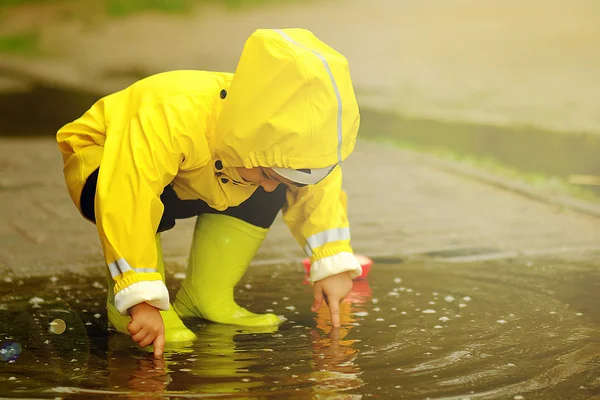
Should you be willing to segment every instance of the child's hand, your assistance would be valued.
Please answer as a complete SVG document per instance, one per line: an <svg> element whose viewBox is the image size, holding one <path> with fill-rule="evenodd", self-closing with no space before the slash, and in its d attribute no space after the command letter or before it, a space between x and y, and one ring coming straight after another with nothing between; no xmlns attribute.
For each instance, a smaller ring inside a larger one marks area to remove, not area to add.
<svg viewBox="0 0 600 400"><path fill-rule="evenodd" d="M330 276L314 283L313 289L314 291L314 300L311 309L314 313L319 310L324 299L329 307L331 319L333 327L340 327L340 316L339 305L342 300L346 297L353 287L352 280L347 271L339 274Z"/></svg>
<svg viewBox="0 0 600 400"><path fill-rule="evenodd" d="M162 356L165 342L164 331L164 324L162 318L158 309L146 303L140 303L128 309L131 317L131 321L128 326L128 330L131 335L133 340L142 348L154 343L154 356L158 358Z"/></svg>

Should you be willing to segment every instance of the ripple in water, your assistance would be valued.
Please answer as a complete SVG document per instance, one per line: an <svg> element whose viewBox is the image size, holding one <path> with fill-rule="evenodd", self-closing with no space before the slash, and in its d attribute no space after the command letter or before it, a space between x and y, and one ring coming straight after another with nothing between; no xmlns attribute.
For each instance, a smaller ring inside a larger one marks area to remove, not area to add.
<svg viewBox="0 0 600 400"><path fill-rule="evenodd" d="M356 398L379 396L394 398L587 398L600 392L600 312L595 308L600 290L600 269L590 265L564 261L530 260L525 263L496 261L478 264L375 264L368 281L355 281L354 290L342 306L342 329L332 331L325 307L317 315L310 313L311 289L289 266L252 268L246 280L239 285L236 295L240 304L258 312L271 311L288 320L277 329L248 329L207 323L201 320L186 321L199 337L191 347L166 349L164 360L153 360L148 351L136 347L127 336L108 332L104 307L106 292L102 281L83 277L35 280L4 279L0 300L0 396L36 397L127 398L140 395L159 394L176 398L203 397L293 398L297 397ZM173 276L171 288L176 290L181 280Z"/></svg>

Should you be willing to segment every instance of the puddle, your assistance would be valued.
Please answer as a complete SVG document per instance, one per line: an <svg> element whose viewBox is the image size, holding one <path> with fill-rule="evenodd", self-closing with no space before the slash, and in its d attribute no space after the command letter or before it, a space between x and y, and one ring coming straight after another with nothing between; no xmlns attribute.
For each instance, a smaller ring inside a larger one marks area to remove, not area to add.
<svg viewBox="0 0 600 400"><path fill-rule="evenodd" d="M310 287L302 282L302 275L286 266L255 266L237 289L238 302L257 312L271 311L288 319L277 330L249 330L197 321L187 322L199 337L189 348L166 348L164 360L154 361L146 351L135 347L127 336L108 332L104 307L105 292L103 279L77 276L25 280L6 278L0 287L0 396L26 398L184 398L207 397L244 398L471 398L588 398L600 392L600 311L596 306L600 285L600 269L585 263L539 259L523 262L493 261L482 263L455 264L411 262L375 264L367 281L357 281L342 309L342 329L331 333L326 310L317 315L310 313ZM170 289L176 291L180 280L170 277Z"/></svg>
<svg viewBox="0 0 600 400"><path fill-rule="evenodd" d="M43 136L52 135L66 123L75 119L82 115L100 96L77 90L40 85L34 85L28 90L13 92L0 92L0 136L21 136L26 135Z"/></svg>
<svg viewBox="0 0 600 400"><path fill-rule="evenodd" d="M580 175L592 177L587 179L594 184L583 186L600 196L600 187L593 178L600 175L600 137L594 134L549 132L537 128L520 126L506 127L454 122L447 122L429 119L407 118L391 113L368 109L361 109L361 133L362 137L387 138L425 150L443 150L462 157L472 157L482 160L490 160L496 164L513 168L521 173L561 178L568 181Z"/></svg>

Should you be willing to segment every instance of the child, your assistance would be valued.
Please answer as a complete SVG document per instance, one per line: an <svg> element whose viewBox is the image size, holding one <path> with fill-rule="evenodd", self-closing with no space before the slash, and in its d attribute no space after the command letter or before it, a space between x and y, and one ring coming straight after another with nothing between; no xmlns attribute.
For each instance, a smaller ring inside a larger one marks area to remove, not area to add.
<svg viewBox="0 0 600 400"><path fill-rule="evenodd" d="M253 314L235 303L233 291L261 244L280 209L296 240L311 258L311 279L314 291L313 311L318 311L324 298L329 305L332 324L339 327L339 302L351 291L352 279L362 272L351 248L340 164L354 149L360 116L345 58L304 29L266 30L255 30L246 43L235 74L198 71L172 71L151 76L98 101L83 116L61 128L56 137L63 156L66 183L73 202L84 217L96 224L110 275L107 308L109 321L119 332L129 333L142 348L153 343L155 356L161 356L165 341L191 341L195 335L184 326L180 318L197 316L219 323L247 326L265 326L280 323L275 314ZM173 228L177 219L197 216L187 274L171 308L165 282L159 232Z"/></svg>

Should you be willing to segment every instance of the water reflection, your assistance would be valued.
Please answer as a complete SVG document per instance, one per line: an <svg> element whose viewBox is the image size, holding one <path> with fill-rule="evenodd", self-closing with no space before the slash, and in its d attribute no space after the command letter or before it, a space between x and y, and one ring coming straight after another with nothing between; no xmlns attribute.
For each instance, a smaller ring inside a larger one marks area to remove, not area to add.
<svg viewBox="0 0 600 400"><path fill-rule="evenodd" d="M106 295L101 283L87 277L31 280L0 286L0 374L0 397L145 398L229 397L244 398L358 398L366 397L402 398L589 398L600 391L600 313L596 305L600 291L600 268L587 260L596 259L588 254L579 261L550 259L513 260L458 264L415 262L375 265L368 281L355 281L353 291L341 307L342 328L332 329L326 307L315 315L310 312L312 287L302 284L302 274L294 274L286 266L261 267L254 270L237 291L239 303L260 312L271 311L289 319L275 330L251 330L194 320L186 322L198 335L197 341L185 348L166 348L164 360L154 361L150 352L137 347L127 336L108 332L102 303Z"/></svg>
<svg viewBox="0 0 600 400"><path fill-rule="evenodd" d="M108 389L127 394L127 398L154 398L158 395L191 394L236 394L246 397L258 397L273 390L273 384L284 390L305 392L309 390L315 396L335 397L345 392L362 387L364 383L360 377L361 371L356 361L359 351L355 345L359 340L346 338L357 323L354 314L364 311L363 304L371 298L371 290L367 281L355 281L353 290L341 306L341 315L342 328L332 328L327 307L322 307L315 319L317 326L284 325L281 331L276 327L247 328L200 322L193 328L198 337L192 346L165 348L165 359L155 360L149 350L143 355L125 335L113 334L109 340ZM306 367L306 371L286 374L293 369L285 364L295 362L294 357L303 357L308 352L311 360ZM292 333L310 327L310 335ZM344 394L342 398L361 398L360 394ZM287 343L277 343L279 338L286 339Z"/></svg>
<svg viewBox="0 0 600 400"><path fill-rule="evenodd" d="M312 344L312 372L309 379L314 381L313 390L316 395L330 397L341 392L348 391L362 387L364 383L360 377L361 371L356 361L360 351L354 346L359 340L346 338L353 328L358 324L354 314L365 312L364 304L373 296L367 280L354 280L352 291L340 306L340 316L341 328L333 328L330 322L329 309L323 306L318 312L316 319L316 329L311 330ZM345 395L344 398L362 398L358 395Z"/></svg>

